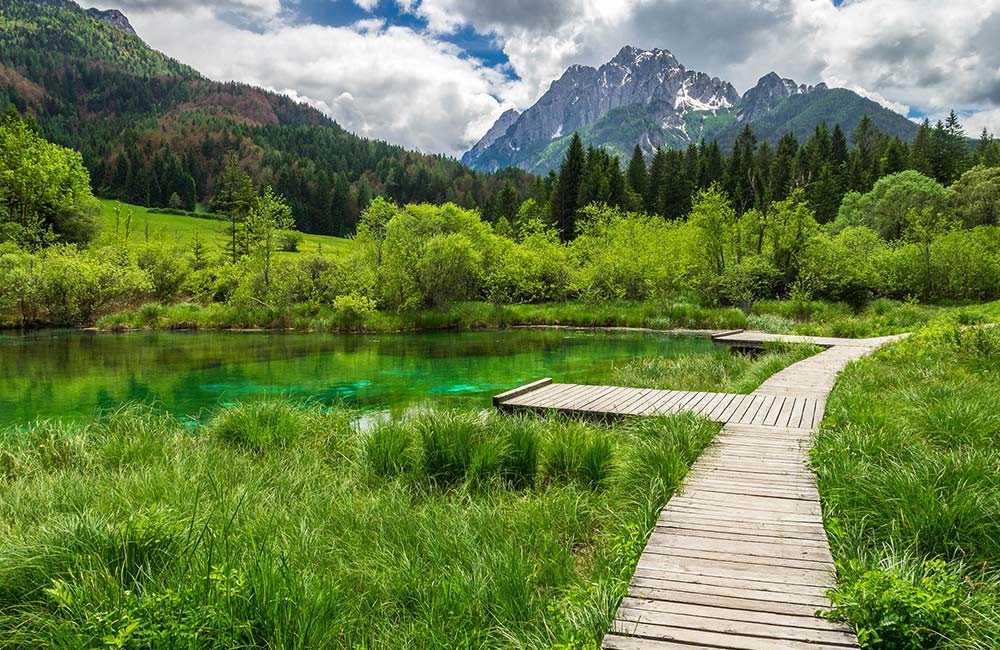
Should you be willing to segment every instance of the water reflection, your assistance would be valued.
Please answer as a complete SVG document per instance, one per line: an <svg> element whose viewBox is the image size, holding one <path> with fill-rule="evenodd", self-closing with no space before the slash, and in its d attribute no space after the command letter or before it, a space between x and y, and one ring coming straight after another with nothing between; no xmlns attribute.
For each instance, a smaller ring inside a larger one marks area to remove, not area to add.
<svg viewBox="0 0 1000 650"><path fill-rule="evenodd" d="M367 411L388 411L397 415L411 407L467 406L487 408L491 395L547 375L566 382L593 383L609 381L614 363L636 356L707 352L712 345L706 340L639 333L517 329L464 332L359 336L312 334L220 333L174 333L162 332L119 334L71 331L0 337L0 426L41 417L88 417L98 410L131 401L153 402L181 417L196 418L207 409L263 395L279 395L326 404L342 403Z"/></svg>

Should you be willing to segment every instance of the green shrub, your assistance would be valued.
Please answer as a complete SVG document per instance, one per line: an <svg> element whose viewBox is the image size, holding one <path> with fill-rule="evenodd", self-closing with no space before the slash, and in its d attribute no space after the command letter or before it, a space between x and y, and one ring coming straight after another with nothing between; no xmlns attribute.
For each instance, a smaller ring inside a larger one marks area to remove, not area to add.
<svg viewBox="0 0 1000 650"><path fill-rule="evenodd" d="M534 486L538 472L539 440L538 427L536 421L528 418L510 418L505 421L505 453L503 461L503 475L508 484L516 489L530 488Z"/></svg>
<svg viewBox="0 0 1000 650"><path fill-rule="evenodd" d="M925 650L945 646L951 639L960 635L963 628L969 625L976 612L971 606L976 600L962 574L950 570L944 561L934 560L925 563L922 571L906 572L899 568L879 569L866 571L855 580L843 584L829 593L834 608L826 615L832 619L850 623L856 630L862 647L898 650Z"/></svg>
<svg viewBox="0 0 1000 650"><path fill-rule="evenodd" d="M571 422L551 439L544 457L545 474L549 480L558 483L576 482L589 487L600 487L605 481L610 473L613 450L611 442L607 437L593 430L585 424Z"/></svg>

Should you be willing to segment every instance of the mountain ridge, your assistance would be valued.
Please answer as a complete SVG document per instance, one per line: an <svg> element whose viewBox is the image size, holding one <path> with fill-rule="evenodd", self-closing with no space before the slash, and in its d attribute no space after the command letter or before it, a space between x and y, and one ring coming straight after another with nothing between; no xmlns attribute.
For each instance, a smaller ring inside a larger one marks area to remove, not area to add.
<svg viewBox="0 0 1000 650"><path fill-rule="evenodd" d="M374 196L385 196L398 203L453 202L468 207L491 207L494 196L509 179L523 197L531 179L518 169L501 175L480 175L448 157L415 152L383 141L366 139L346 131L327 115L287 96L245 84L212 81L192 68L149 47L130 28L127 17L115 10L93 13L68 0L4 0L0 18L0 111L10 107L33 118L48 141L80 151L97 194L144 206L167 207L178 202L188 210L212 200L216 181L232 159L259 185L270 185L291 204L298 227L309 233L341 235L351 234L360 212Z"/></svg>
<svg viewBox="0 0 1000 650"><path fill-rule="evenodd" d="M773 71L760 78L756 85L740 95L731 83L684 66L666 49L645 50L625 45L613 59L599 67L571 65L532 106L526 109L498 135L498 123L462 157L462 163L487 172L513 166L543 174L557 166L571 134L576 130L591 145L603 147L624 156L637 144L649 154L658 147L677 148L706 139L730 145L743 125L765 123L767 132L762 137L775 142L789 130L800 137L806 134L796 115L786 115L787 130L770 118L791 107L814 116L824 112L844 118L842 126L849 130L867 113L886 131L910 140L918 127L907 119L849 90L829 88L824 82L809 86L782 77ZM841 101L853 111L846 116L837 104ZM843 91L829 96L831 90ZM810 110L819 105L823 111ZM623 120L617 129L615 120Z"/></svg>

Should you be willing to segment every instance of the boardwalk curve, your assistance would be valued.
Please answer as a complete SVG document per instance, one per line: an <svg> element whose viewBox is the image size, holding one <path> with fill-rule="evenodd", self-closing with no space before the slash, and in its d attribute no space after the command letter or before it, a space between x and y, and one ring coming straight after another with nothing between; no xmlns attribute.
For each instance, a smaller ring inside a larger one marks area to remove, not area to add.
<svg viewBox="0 0 1000 650"><path fill-rule="evenodd" d="M695 463L681 487L664 508L637 565L632 581L602 646L609 650L670 650L692 648L743 650L802 650L858 648L858 640L850 627L815 616L830 605L825 593L835 585L835 571L826 536L815 478L806 461L838 373L849 363L900 337L849 339L780 336L758 333L727 333L716 338L716 343L738 347L758 347L769 341L817 344L827 349L775 374L749 395L557 384L545 379L495 397L495 406L506 409L553 410L578 414L617 416L649 416L692 411L724 424L719 435Z"/></svg>

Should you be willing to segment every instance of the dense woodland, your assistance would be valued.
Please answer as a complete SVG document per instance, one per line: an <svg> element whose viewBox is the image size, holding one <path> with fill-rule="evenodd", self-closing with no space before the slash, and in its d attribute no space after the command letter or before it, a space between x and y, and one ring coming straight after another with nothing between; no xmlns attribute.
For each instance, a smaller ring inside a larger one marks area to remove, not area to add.
<svg viewBox="0 0 1000 650"><path fill-rule="evenodd" d="M767 141L759 142L751 126L744 127L731 151L724 151L716 141L692 145L685 150L660 149L649 161L638 146L627 166L601 149L585 149L581 138L575 136L559 169L533 184L529 193L539 206L547 207L547 213L566 241L575 235L578 209L595 202L672 219L687 217L696 194L717 184L727 193L739 218L751 210L764 213L799 189L821 225L834 221L846 196L870 192L880 178L911 169L948 187L975 165L1000 166L1000 145L985 131L973 150L954 112L943 123L922 123L912 144L880 132L866 116L849 136L838 126L818 125L809 140L800 143L792 134L786 134L775 148ZM495 213L516 221L515 211L505 207Z"/></svg>
<svg viewBox="0 0 1000 650"><path fill-rule="evenodd" d="M271 186L283 195L293 209L297 227L302 231L343 236L353 232L358 216L373 196L385 196L396 202L448 202L489 212L496 194L506 180L523 193L531 179L516 169L489 176L468 170L449 157L419 154L385 142L363 139L349 133L315 109L270 92L242 84L210 82L190 68L148 48L139 38L90 18L71 2L43 4L14 0L0 7L0 111L9 106L35 119L42 133L51 141L80 151L97 193L139 205L193 209L196 203L209 203L228 157L235 156L258 187Z"/></svg>
<svg viewBox="0 0 1000 650"><path fill-rule="evenodd" d="M449 203L399 205L387 197L375 197L361 215L352 251L345 255L279 255L295 217L294 207L274 185L258 186L235 157L228 158L210 205L228 219L228 245L217 250L150 238L137 249L128 236L135 227L125 207L113 231L97 231L86 169L79 153L47 142L34 127L11 111L0 124L0 173L13 182L3 183L0 210L0 312L7 323L25 325L90 323L109 312L150 302L228 305L231 318L242 324L288 326L295 319L334 313L330 327L358 327L369 313L446 309L461 301L487 301L495 305L575 301L597 304L631 301L737 306L749 313L756 301L777 297L805 303L819 299L861 307L873 299L980 300L1000 298L1000 167L993 166L997 145L986 137L975 151L960 146L961 126L924 127L934 178L911 168L924 149L871 134L878 146L866 151L860 127L849 148L839 129L822 128L801 148L787 138L780 154L769 157L767 145L754 146L751 131L727 158L712 144L685 152L660 152L648 171L638 153L627 171L603 151L574 145L557 176L536 180L530 189L538 195L521 202L509 185L498 193L492 225L480 212ZM689 159L707 171L704 179L676 187L669 174L682 174L671 162ZM812 164L818 164L820 182L810 183Z"/></svg>

